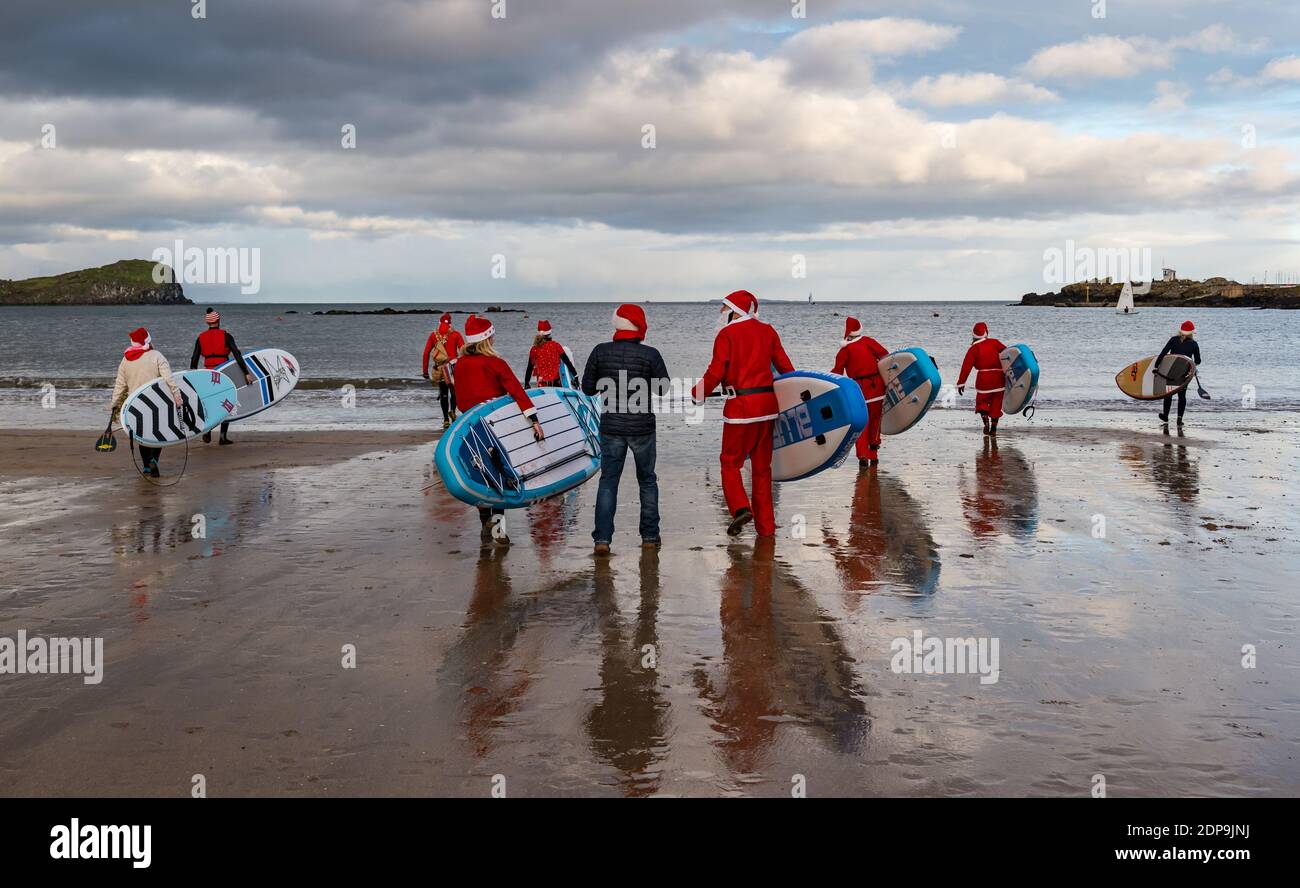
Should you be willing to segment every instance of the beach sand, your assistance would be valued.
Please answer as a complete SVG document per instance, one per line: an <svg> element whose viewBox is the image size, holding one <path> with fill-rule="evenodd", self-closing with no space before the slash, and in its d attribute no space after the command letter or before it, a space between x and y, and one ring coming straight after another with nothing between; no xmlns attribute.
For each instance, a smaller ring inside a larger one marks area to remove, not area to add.
<svg viewBox="0 0 1300 888"><path fill-rule="evenodd" d="M595 483L508 519L513 546L481 550L474 512L445 493L431 464L433 432L268 432L237 435L236 447L194 446L181 482L162 488L132 475L124 442L112 456L92 452L93 433L0 432L0 530L6 579L0 590L0 636L103 637L106 665L100 685L69 675L0 675L0 795L188 795L197 774L211 796L487 795L502 774L508 795L786 795L801 774L811 795L1088 795L1101 774L1110 796L1294 794L1300 790L1295 580L1300 557L1294 526L1299 418L1291 414L1214 416L1166 436L1144 415L1060 412L1007 421L996 449L983 440L971 413L936 410L913 432L887 441L878 473L848 465L778 490L778 538L769 545L727 540L716 468L717 424L661 420L660 465L664 549L639 549L631 465L624 479L613 558L598 561L590 553ZM913 634L998 640L998 682L967 674L901 674L891 670L892 640ZM162 459L163 483L174 480L184 456L172 447ZM1243 668L1243 645L1254 645L1256 668Z"/></svg>

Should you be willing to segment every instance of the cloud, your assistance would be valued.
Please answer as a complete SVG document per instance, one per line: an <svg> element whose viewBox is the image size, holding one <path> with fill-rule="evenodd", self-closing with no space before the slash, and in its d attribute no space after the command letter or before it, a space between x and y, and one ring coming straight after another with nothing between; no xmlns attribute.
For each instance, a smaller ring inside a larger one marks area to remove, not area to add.
<svg viewBox="0 0 1300 888"><path fill-rule="evenodd" d="M907 94L918 101L931 106L942 107L1001 103L1058 101L1059 97L1052 91L1018 79L1005 77L990 73L970 73L958 74L949 73L934 77L922 77L907 90Z"/></svg>
<svg viewBox="0 0 1300 888"><path fill-rule="evenodd" d="M1041 79L1125 79L1149 70L1164 70L1174 64L1178 50L1190 50L1208 53L1244 52L1260 48L1261 43L1243 41L1227 26L1214 24L1192 34L1163 41L1143 36L1120 37L1111 35L1093 35L1082 40L1054 45L1036 52L1025 65L1025 70L1033 77Z"/></svg>
<svg viewBox="0 0 1300 888"><path fill-rule="evenodd" d="M904 55L930 52L946 47L957 38L961 28L918 20L887 17L867 20L844 21L800 31L782 44L778 55L789 64L793 80L860 89L872 81L873 61L893 59Z"/></svg>
<svg viewBox="0 0 1300 888"><path fill-rule="evenodd" d="M1260 73L1259 78L1265 81L1300 81L1300 56L1294 55L1278 58L1269 62Z"/></svg>
<svg viewBox="0 0 1300 888"><path fill-rule="evenodd" d="M1156 97L1148 106L1154 111L1164 112L1182 110L1185 106L1186 99L1191 96L1191 90L1185 84L1167 80L1161 80L1156 85Z"/></svg>
<svg viewBox="0 0 1300 888"><path fill-rule="evenodd" d="M1055 45L1036 52L1024 67L1031 76L1042 79L1068 79L1083 78L1116 79L1127 78L1146 70L1168 68L1172 62L1172 54L1168 47L1146 38L1123 38L1111 36L1092 36L1080 41Z"/></svg>

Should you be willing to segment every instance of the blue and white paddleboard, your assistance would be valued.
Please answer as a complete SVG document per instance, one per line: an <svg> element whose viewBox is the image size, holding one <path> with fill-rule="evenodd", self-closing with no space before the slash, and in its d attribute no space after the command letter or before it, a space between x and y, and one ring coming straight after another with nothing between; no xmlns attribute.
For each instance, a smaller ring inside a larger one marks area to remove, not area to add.
<svg viewBox="0 0 1300 888"><path fill-rule="evenodd" d="M229 378L236 387L237 397L237 408L229 418L231 422L247 418L265 410L282 400L296 385L300 378L300 365L295 357L283 350L272 348L255 348L242 353L246 363L255 381L248 385L237 361L232 360L218 366L216 370Z"/></svg>
<svg viewBox="0 0 1300 888"><path fill-rule="evenodd" d="M172 375L182 398L182 408L175 407L170 387L161 378L149 382L132 392L123 403L120 413L120 427L140 445L148 447L163 447L181 443L209 431L227 419L236 406L235 386L226 376L215 370L191 370Z"/></svg>
<svg viewBox="0 0 1300 888"><path fill-rule="evenodd" d="M506 509L521 508L563 493L584 483L599 470L601 457L599 406L595 399L569 388L534 388L526 391L535 408L546 438L539 442L534 439L531 425L510 396L493 399L463 414L444 432L435 449L435 464L444 483L451 495L471 505Z"/></svg>
<svg viewBox="0 0 1300 888"><path fill-rule="evenodd" d="M1036 358L1029 346L1022 343L1010 346L1002 351L999 356L1006 378L1002 409L1005 414L1018 414L1033 401L1038 384L1040 372Z"/></svg>
<svg viewBox="0 0 1300 888"><path fill-rule="evenodd" d="M885 384L885 396L882 409L881 432L885 435L899 434L911 428L922 418L936 399L941 387L941 379L936 363L923 348L907 348L888 354L879 361L878 367Z"/></svg>
<svg viewBox="0 0 1300 888"><path fill-rule="evenodd" d="M774 481L793 481L803 479L838 465L847 457L868 419L866 403L858 383L846 376L815 371L797 370L774 378L774 389L781 412L774 424L772 469Z"/></svg>

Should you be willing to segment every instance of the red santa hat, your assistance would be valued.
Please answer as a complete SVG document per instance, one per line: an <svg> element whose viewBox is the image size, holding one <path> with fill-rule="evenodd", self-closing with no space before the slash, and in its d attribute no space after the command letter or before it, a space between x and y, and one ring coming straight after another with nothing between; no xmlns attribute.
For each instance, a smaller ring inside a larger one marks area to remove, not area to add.
<svg viewBox="0 0 1300 888"><path fill-rule="evenodd" d="M210 307L205 316L205 321L208 326L216 326L220 321L220 315L216 310Z"/></svg>
<svg viewBox="0 0 1300 888"><path fill-rule="evenodd" d="M141 355L151 349L151 338L146 328L141 327L129 333L130 345L124 352L124 356L128 360L134 361Z"/></svg>
<svg viewBox="0 0 1300 888"><path fill-rule="evenodd" d="M746 290L738 290L730 294L722 300L724 305L733 312L745 316L756 316L758 309L758 300L753 294Z"/></svg>
<svg viewBox="0 0 1300 888"><path fill-rule="evenodd" d="M975 324L972 331L972 336L974 341L980 341L986 339L988 335L988 328L986 323L981 321Z"/></svg>
<svg viewBox="0 0 1300 888"><path fill-rule="evenodd" d="M537 329L537 335L550 337L552 333L552 328L549 320L542 319L538 322Z"/></svg>
<svg viewBox="0 0 1300 888"><path fill-rule="evenodd" d="M846 317L843 343L846 345L854 339L861 335L861 326L860 321L850 316Z"/></svg>
<svg viewBox="0 0 1300 888"><path fill-rule="evenodd" d="M476 315L471 315L466 324L465 340L468 345L486 340L495 335L495 328L487 318L481 318Z"/></svg>
<svg viewBox="0 0 1300 888"><path fill-rule="evenodd" d="M446 325L450 324L452 320L452 315L448 312L444 312L440 318L440 325Z"/></svg>
<svg viewBox="0 0 1300 888"><path fill-rule="evenodd" d="M1180 333L1183 335L1193 335L1195 331L1195 326L1191 320L1188 320L1183 322L1180 328Z"/></svg>
<svg viewBox="0 0 1300 888"><path fill-rule="evenodd" d="M643 310L640 306L633 304L622 304L613 312L614 340L635 339L639 340L645 338L648 328L648 324Z"/></svg>

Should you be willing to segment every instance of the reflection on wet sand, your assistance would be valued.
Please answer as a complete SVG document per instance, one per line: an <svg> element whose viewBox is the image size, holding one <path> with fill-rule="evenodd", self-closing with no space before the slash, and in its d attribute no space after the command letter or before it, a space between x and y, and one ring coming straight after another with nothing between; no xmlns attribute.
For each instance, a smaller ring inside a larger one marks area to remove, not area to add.
<svg viewBox="0 0 1300 888"><path fill-rule="evenodd" d="M1168 441L1161 445L1142 445L1131 443L1122 444L1117 455L1132 467L1136 473L1149 480L1174 504L1194 504L1198 498L1200 485L1199 460L1191 456L1186 445L1175 441L1167 426L1162 433ZM1180 439L1186 437L1180 427L1175 436Z"/></svg>
<svg viewBox="0 0 1300 888"><path fill-rule="evenodd" d="M579 490L575 489L562 496L551 498L529 507L523 520L527 523L529 534L539 559L544 567L549 567L556 552L568 544L570 536L575 535L579 506Z"/></svg>
<svg viewBox="0 0 1300 888"><path fill-rule="evenodd" d="M822 531L840 575L843 591L870 593L884 588L904 594L927 595L936 589L940 571L940 555L924 513L901 481L880 473L874 468L860 471L856 479L847 533L842 537L826 521ZM850 610L857 607L861 596L853 595L846 601Z"/></svg>
<svg viewBox="0 0 1300 888"><path fill-rule="evenodd" d="M853 669L854 660L848 653L834 620L818 607L814 597L774 555L775 539L759 538L751 551L739 543L728 547L729 564L720 581L720 610L723 662L717 667L696 669L694 681L720 739L714 741L731 771L743 780L755 780L771 763L769 753L782 722L798 722L838 753L859 753L871 725Z"/></svg>
<svg viewBox="0 0 1300 888"><path fill-rule="evenodd" d="M1014 446L998 444L997 439L985 436L981 451L976 455L973 478L962 465L958 467L959 487L964 516L973 535L978 539L986 539L1004 533L1016 539L1033 540L1038 528L1038 491L1033 466Z"/></svg>
<svg viewBox="0 0 1300 888"><path fill-rule="evenodd" d="M593 754L620 771L619 786L624 796L646 796L657 792L662 775L658 767L666 754L667 703L659 690L657 664L659 644L656 623L660 599L659 550L642 550L640 561L640 600L634 625L629 628L623 618L616 597L614 572L608 559L600 559L595 566L594 595L598 630L601 636L598 699L586 715L585 724Z"/></svg>
<svg viewBox="0 0 1300 888"><path fill-rule="evenodd" d="M483 547L475 566L473 587L461 633L446 653L435 683L444 699L437 704L437 711L458 712L472 756L483 759L496 749L502 725L523 708L524 699L536 680L545 675L548 659L541 646L519 644L530 622L571 627L580 631L591 621L591 607L586 595L590 588L590 573L567 575L528 594L516 597L507 563L513 555L511 548ZM525 554L520 566L525 577L536 575Z"/></svg>

